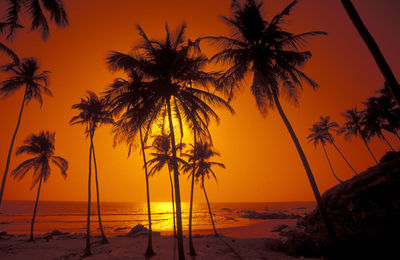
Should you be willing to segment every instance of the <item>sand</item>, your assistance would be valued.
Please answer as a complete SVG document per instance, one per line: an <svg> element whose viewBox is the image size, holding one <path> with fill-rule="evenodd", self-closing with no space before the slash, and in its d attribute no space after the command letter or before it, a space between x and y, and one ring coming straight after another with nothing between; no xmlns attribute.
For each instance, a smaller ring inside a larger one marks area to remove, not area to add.
<svg viewBox="0 0 400 260"><path fill-rule="evenodd" d="M288 256L281 252L272 251L266 247L271 239L272 233L266 233L265 237L260 236L263 232L268 231L276 224L284 224L294 225L293 220L272 221L261 222L254 225L234 228L220 229L221 238L215 238L209 229L208 235L204 235L207 231L195 232L194 243L197 253L197 257L192 257L187 255L186 259L206 260L217 259L225 260L230 259L247 259L251 260L264 259L276 260L281 259L300 259ZM28 235L20 235L14 236L8 239L0 239L0 259L38 259L42 260L49 259L80 259L82 255L85 244L85 239L80 234L66 235L54 236L48 240L42 235L36 235L36 242L27 242ZM136 237L109 237L110 244L100 244L100 237L92 237L92 252L94 254L86 259L145 259L144 254L147 244L147 235L140 235ZM165 259L178 259L174 245L175 239L169 235L153 235L153 248L157 255L151 258L152 260ZM188 240L185 235L184 241L185 253L188 253ZM237 256L232 250L236 251Z"/></svg>

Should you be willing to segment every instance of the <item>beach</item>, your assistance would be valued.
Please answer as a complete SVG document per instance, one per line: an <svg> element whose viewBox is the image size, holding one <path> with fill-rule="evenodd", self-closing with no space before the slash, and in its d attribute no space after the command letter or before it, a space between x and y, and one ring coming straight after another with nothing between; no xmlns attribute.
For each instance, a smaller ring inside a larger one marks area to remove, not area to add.
<svg viewBox="0 0 400 260"><path fill-rule="evenodd" d="M224 228L219 230L220 237L218 238L213 235L211 230L196 232L193 239L197 255L196 257L187 256L187 259L209 259L272 259L304 259L289 256L281 252L271 250L271 246L276 242L272 239L279 236L276 232L271 238L271 234L267 232L263 238L262 233L269 230L273 224L285 224L289 226L295 225L294 220L278 220L274 223L266 221L247 226L230 228ZM27 242L28 236L24 234L17 235L0 239L0 259L80 259L83 254L85 244L85 240L83 234L71 233L59 235L36 235L36 242ZM147 234L144 232L133 237L121 236L109 237L110 244L100 244L101 238L97 236L92 238L92 255L86 259L145 259L144 254L147 244ZM170 235L162 235L158 233L154 233L153 238L153 248L157 255L151 258L155 260L162 259L177 259L176 245L174 245L175 239ZM184 239L185 253L188 254L188 240L186 234Z"/></svg>

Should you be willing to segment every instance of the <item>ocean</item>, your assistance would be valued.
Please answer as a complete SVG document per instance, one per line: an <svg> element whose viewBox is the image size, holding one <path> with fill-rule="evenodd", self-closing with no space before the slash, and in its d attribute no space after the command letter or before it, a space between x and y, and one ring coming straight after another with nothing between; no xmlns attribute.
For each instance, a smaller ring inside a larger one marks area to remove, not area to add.
<svg viewBox="0 0 400 260"><path fill-rule="evenodd" d="M217 228L225 228L245 226L268 220L261 220L262 216L274 213L283 216L292 214L302 216L315 208L315 202L267 202L263 203L211 203L214 219ZM79 233L84 233L86 228L86 222L87 202L72 202L40 201L38 207L35 226L35 234L43 234L57 229L62 232ZM117 235L126 234L133 227L138 224L148 225L147 220L147 210L146 203L108 202L101 202L102 221L105 232L109 235ZM1 206L0 213L0 232L5 231L12 234L25 234L29 233L31 220L35 201L4 201ZM159 231L163 234L170 234L173 230L172 202L152 202L151 205L153 230ZM212 229L207 204L195 203L193 214L193 230L199 230ZM99 233L98 227L97 204L92 202L91 228L94 235ZM182 203L183 230L188 230L189 203Z"/></svg>

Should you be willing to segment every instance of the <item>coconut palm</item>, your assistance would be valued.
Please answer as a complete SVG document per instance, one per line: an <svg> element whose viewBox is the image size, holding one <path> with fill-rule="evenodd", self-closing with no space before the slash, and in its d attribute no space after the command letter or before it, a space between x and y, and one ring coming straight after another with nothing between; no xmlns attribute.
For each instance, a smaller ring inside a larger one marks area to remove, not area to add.
<svg viewBox="0 0 400 260"><path fill-rule="evenodd" d="M343 181L337 177L337 176L333 168L328 155L325 147L326 143L332 143L333 141L333 137L331 133L328 131L331 129L328 129L321 127L319 123L315 123L312 127L313 128L309 128L311 134L306 137L309 139L309 142L313 142L315 147L319 144L323 147L324 153L328 162L333 175L340 183L343 183ZM335 122L331 122L329 127L337 127L337 125L333 124Z"/></svg>
<svg viewBox="0 0 400 260"><path fill-rule="evenodd" d="M298 1L293 1L280 13L276 15L269 21L263 19L261 11L262 3L258 3L254 0L247 0L243 5L238 1L232 1L232 18L222 17L223 21L229 26L232 32L231 37L205 37L223 50L211 57L212 61L223 63L229 66L222 78L222 85L229 98L233 98L235 93L246 79L252 76L251 92L255 98L257 106L261 113L265 115L270 108L276 107L290 134L303 164L329 235L334 243L336 243L336 235L323 203L311 169L300 143L280 103L280 98L283 94L294 101L298 102L298 89L302 87L302 81L314 88L318 85L300 70L311 57L311 51L299 51L306 45L308 37L325 35L325 32L315 31L297 34L293 34L285 30L282 26L285 22L285 17L289 15L292 9Z"/></svg>
<svg viewBox="0 0 400 260"><path fill-rule="evenodd" d="M125 54L118 52L112 52L107 59L112 70L124 70L129 73L135 71L143 76L145 82L130 93L129 103L131 104L129 108L116 124L116 134L120 136L137 133L140 128L144 127L147 136L152 126L156 124L157 119L166 118L169 128L171 147L172 151L177 222L177 239L179 259L185 259L183 243L181 205L176 140L173 120L174 116L180 121L178 117L184 119L187 125L195 121L205 123L215 117L218 121L218 116L211 106L226 108L232 110L225 100L203 89L215 81L215 73L204 72L203 69L207 63L207 58L197 52L193 51L191 44L184 44L185 38L184 34L186 26L182 25L173 34L166 25L166 38L162 40L150 40L139 25L138 30L143 42L134 48L130 54Z"/></svg>
<svg viewBox="0 0 400 260"><path fill-rule="evenodd" d="M49 178L51 174L50 162L54 163L60 170L64 178L67 176L66 172L68 168L68 163L64 158L54 155L55 145L54 147L55 139L55 132L51 133L49 131L43 132L37 135L33 134L26 139L25 138L24 144L17 149L16 153L17 155L25 153L34 157L23 162L11 172L11 176L20 180L31 170L33 170L33 180L31 189L38 184L37 194L32 218L29 241L34 241L33 233L36 214L42 182L46 182Z"/></svg>
<svg viewBox="0 0 400 260"><path fill-rule="evenodd" d="M362 21L357 11L354 6L350 0L341 0L342 4L346 11L353 24L356 28L359 34L367 46L377 65L383 75L392 95L393 95L394 99L399 106L400 104L400 88L398 83L390 67L386 61L378 46L376 42Z"/></svg>
<svg viewBox="0 0 400 260"><path fill-rule="evenodd" d="M363 141L365 145L372 157L375 162L378 163L377 159L376 158L372 152L368 144L369 138L368 140L367 135L363 127L363 112L358 111L356 107L352 108L354 109L348 110L344 113L342 115L346 120L346 121L343 126L338 129L338 134L344 134L345 139L350 140L352 136L359 136Z"/></svg>
<svg viewBox="0 0 400 260"><path fill-rule="evenodd" d="M90 137L89 162L88 196L87 229L86 244L85 255L91 255L90 240L90 231L91 199L91 183L92 155L94 162L95 169L96 191L97 199L98 219L103 243L109 243L104 233L101 220L99 189L97 169L97 164L95 160L94 137L95 131L101 124L112 124L113 122L112 116L108 109L108 106L105 99L100 98L93 92L87 90L87 96L81 99L81 102L73 105L72 108L80 111L78 115L73 117L70 121L71 125L80 124L85 125L86 129L85 128L86 137Z"/></svg>
<svg viewBox="0 0 400 260"><path fill-rule="evenodd" d="M147 161L150 168L149 175L152 176L163 169L166 165L168 171L170 183L171 191L172 204L173 214L173 219L174 237L176 237L175 209L174 194L174 190L171 172L173 168L173 160L170 142L170 134L163 134L154 136L154 139L151 147L148 147L154 150L150 154L153 158ZM178 157L177 156L178 164L185 165L186 161ZM178 144L176 149L179 149L185 145L183 144Z"/></svg>
<svg viewBox="0 0 400 260"><path fill-rule="evenodd" d="M392 151L395 151L393 147L390 143L385 136L383 131L386 130L392 132L392 133L397 131L389 126L388 122L384 115L386 109L381 105L380 98L376 97L369 97L367 101L363 103L366 107L362 123L368 139L370 139L376 136L380 139L384 141Z"/></svg>
<svg viewBox="0 0 400 260"><path fill-rule="evenodd" d="M0 95L2 98L7 97L17 91L24 88L24 93L20 110L16 127L13 135L11 141L4 171L0 193L0 204L1 204L10 163L13 146L21 121L22 115L24 108L31 100L36 99L42 107L43 101L42 93L52 96L51 92L47 86L49 71L41 71L38 63L35 58L24 58L19 64L11 63L4 67L6 72L12 75L8 78L0 83Z"/></svg>
<svg viewBox="0 0 400 260"><path fill-rule="evenodd" d="M189 164L185 165L183 168L185 172L191 172L190 175L194 175L196 180L201 182L201 187L204 193L206 200L209 212L210 217L214 232L215 236L217 237L219 236L215 227L213 216L205 187L205 179L212 177L217 181L217 178L212 168L215 166L217 166L225 169L225 165L221 163L217 162L210 161L211 158L215 156L220 156L220 154L214 150L211 144L204 142L200 142L195 145L185 154L188 158ZM195 168L194 173L191 169Z"/></svg>

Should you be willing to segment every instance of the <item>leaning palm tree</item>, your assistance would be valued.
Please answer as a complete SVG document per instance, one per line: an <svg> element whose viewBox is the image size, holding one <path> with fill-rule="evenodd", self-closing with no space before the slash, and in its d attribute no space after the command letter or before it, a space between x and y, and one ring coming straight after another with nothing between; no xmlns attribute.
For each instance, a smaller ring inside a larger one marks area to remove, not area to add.
<svg viewBox="0 0 400 260"><path fill-rule="evenodd" d="M108 109L108 106L105 99L100 98L93 92L87 90L87 96L81 99L81 102L73 105L72 108L81 111L78 115L73 117L70 121L71 125L82 124L86 126L86 131L85 129L86 137L90 137L89 162L88 196L87 228L85 256L91 255L90 242L90 236L91 194L91 183L92 155L94 162L95 169L96 191L97 199L98 219L103 243L109 243L104 233L101 220L99 189L97 169L97 164L95 160L95 152L93 139L94 139L95 130L102 124L112 124L113 122L112 116Z"/></svg>
<svg viewBox="0 0 400 260"><path fill-rule="evenodd" d="M385 108L382 108L378 97L369 97L367 101L363 103L366 107L362 123L368 139L370 139L376 136L380 139L384 141L392 151L395 151L393 147L387 139L384 134L384 130L394 132L397 130L390 128L388 128L388 124L387 120L384 115Z"/></svg>
<svg viewBox="0 0 400 260"><path fill-rule="evenodd" d="M112 70L123 70L129 74L133 71L143 76L144 82L135 87L129 94L129 106L117 122L116 127L116 135L124 137L128 134L132 136L142 128L145 130L143 135L148 135L152 127L157 123L157 119L166 118L166 123L169 127L173 164L176 209L178 254L180 260L185 259L183 243L181 203L176 141L173 117L182 119L187 123L196 121L205 124L212 118L219 119L216 113L210 106L226 108L233 112L233 110L225 100L207 91L206 87L211 83L215 83L216 73L202 71L208 60L201 53L195 52L190 44L184 44L185 38L184 34L186 26L182 24L173 34L166 25L166 38L162 40L150 40L139 25L138 28L142 41L139 45L134 48L131 53L125 54L118 52L112 52L107 59Z"/></svg>
<svg viewBox="0 0 400 260"><path fill-rule="evenodd" d="M280 13L276 15L269 21L263 19L261 11L262 3L258 3L254 0L247 0L243 5L238 1L232 1L232 8L233 14L231 18L222 17L223 21L229 26L232 32L231 37L205 37L222 50L211 58L212 61L223 63L229 66L222 78L223 88L231 100L242 82L252 74L251 91L256 101L258 109L265 115L270 108L276 107L293 140L302 162L316 199L320 211L331 240L336 244L336 235L326 210L309 164L298 139L290 123L281 106L280 98L283 94L297 102L298 94L298 88L302 86L302 82L308 83L311 87L316 88L317 84L300 70L311 57L311 51L299 51L305 46L308 37L327 34L320 31L315 31L298 34L293 34L285 30L282 26L285 22L284 18L289 14L298 1L293 1Z"/></svg>
<svg viewBox="0 0 400 260"><path fill-rule="evenodd" d="M323 147L324 153L326 158L328 162L333 175L340 183L343 183L343 181L337 177L337 176L333 168L330 160L325 147L326 143L332 143L333 141L333 137L331 133L328 131L331 129L323 128L319 123L315 123L312 127L313 128L309 128L311 134L306 137L310 140L308 141L313 143L315 147L319 144ZM336 127L337 125L332 124L335 122L331 122L329 127Z"/></svg>
<svg viewBox="0 0 400 260"><path fill-rule="evenodd" d="M344 134L344 138L348 140L353 136L360 136L373 159L377 164L378 162L376 158L372 152L368 144L369 138L368 140L367 135L363 127L363 112L358 111L356 107L352 108L354 109L348 110L344 113L342 115L346 120L346 121L343 126L338 129L338 134Z"/></svg>
<svg viewBox="0 0 400 260"><path fill-rule="evenodd" d="M342 4L344 7L349 17L367 46L377 65L385 79L392 95L393 95L395 101L400 107L400 87L390 67L386 61L378 46L376 42L364 24L354 6L350 0L341 0Z"/></svg>
<svg viewBox="0 0 400 260"><path fill-rule="evenodd" d="M319 128L320 128L322 132L325 132L325 134L330 136L330 144L333 145L336 150L341 156L346 163L351 169L354 173L355 175L359 175L358 174L346 158L336 144L332 135L329 131L333 130L337 131L337 128L340 126L335 122L330 122L330 117L328 116L326 117L320 117L320 121L317 124Z"/></svg>
<svg viewBox="0 0 400 260"><path fill-rule="evenodd" d="M220 154L214 150L210 144L205 142L203 143L199 142L194 146L193 144L191 149L185 154L188 158L189 164L185 165L183 168L185 172L192 172L189 174L194 176L197 181L201 180L201 187L204 193L206 200L209 212L210 218L213 228L215 236L217 237L219 236L215 227L213 216L211 208L205 187L205 178L209 179L211 175L217 182L216 175L212 168L213 166L217 166L225 169L225 165L221 163L217 162L210 161L211 158L215 156L220 156ZM195 168L194 173L191 169Z"/></svg>
<svg viewBox="0 0 400 260"><path fill-rule="evenodd" d="M173 160L170 142L170 135L165 133L158 135L154 136L154 139L151 147L148 147L154 150L150 154L152 158L146 162L150 168L149 175L152 176L163 169L166 165L168 171L170 183L173 215L173 219L174 237L176 237L175 209L174 192L173 182L172 179L171 172L173 168ZM177 158L179 165L185 165L186 161L178 157ZM178 144L176 149L180 149L184 144Z"/></svg>
<svg viewBox="0 0 400 260"><path fill-rule="evenodd" d="M55 145L54 147L55 139L55 133L46 132L42 131L40 134L36 135L33 134L25 140L23 145L18 148L16 152L17 155L24 153L28 155L32 155L33 157L23 162L11 172L11 176L20 180L31 170L33 170L33 181L31 189L38 184L38 187L31 225L29 241L34 241L33 233L36 214L42 182L46 182L49 178L51 173L50 162L54 163L61 171L64 178L67 176L66 172L68 168L68 163L64 158L54 155Z"/></svg>
<svg viewBox="0 0 400 260"><path fill-rule="evenodd" d="M11 77L5 80L0 83L0 95L2 98L7 97L20 89L24 89L24 93L20 110L16 127L12 137L7 158L0 191L0 206L1 204L7 176L10 164L11 156L14 143L21 121L23 111L24 107L32 100L36 98L42 107L43 102L42 93L52 96L51 92L47 86L49 71L41 71L38 63L35 58L24 58L19 64L12 63L4 67L7 72L11 73Z"/></svg>

